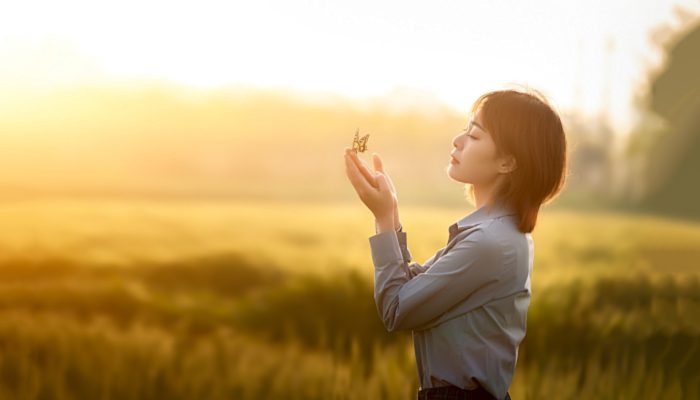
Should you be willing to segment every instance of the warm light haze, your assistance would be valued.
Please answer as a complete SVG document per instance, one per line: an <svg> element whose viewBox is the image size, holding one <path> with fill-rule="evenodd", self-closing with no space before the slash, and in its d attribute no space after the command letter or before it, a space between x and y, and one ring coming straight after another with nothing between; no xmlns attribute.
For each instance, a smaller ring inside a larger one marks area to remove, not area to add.
<svg viewBox="0 0 700 400"><path fill-rule="evenodd" d="M406 199L417 199L424 191L418 187L429 182L441 194L461 192L443 176L452 136L464 123L469 105L480 93L510 85L532 86L547 95L565 117L584 118L583 126L596 127L591 118L610 123L615 136L607 146L614 152L621 152L621 141L640 118L632 100L645 91L649 73L664 63L657 42L686 25L698 3L618 0L602 2L404 2L230 2L220 1L190 2L20 2L7 6L0 15L0 163L6 172L1 181L6 195L16 193L168 194L218 196L283 193L287 196L335 196L318 190L343 177L318 166L334 162L333 155L348 144L356 127L373 134L368 147L384 154L386 161L404 176ZM424 164L406 163L407 157L416 157L420 148ZM298 157L289 168L289 155Z"/></svg>
<svg viewBox="0 0 700 400"><path fill-rule="evenodd" d="M480 93L513 82L540 88L564 109L579 108L590 114L606 108L621 132L627 130L633 117L630 102L633 93L644 80L646 70L662 62L650 39L663 23L671 28L680 26L682 18L674 14L674 6L697 11L700 7L695 1L618 0L586 2L537 1L533 2L504 1L490 2L445 1L431 3L415 1L357 2L297 1L202 1L198 2L136 1L105 2L73 1L54 2L29 0L5 6L0 17L0 78L4 90L83 82L100 83L130 80L159 80L205 89L236 85L299 91L313 95L334 94L366 100L402 88L421 91L461 111Z"/></svg>

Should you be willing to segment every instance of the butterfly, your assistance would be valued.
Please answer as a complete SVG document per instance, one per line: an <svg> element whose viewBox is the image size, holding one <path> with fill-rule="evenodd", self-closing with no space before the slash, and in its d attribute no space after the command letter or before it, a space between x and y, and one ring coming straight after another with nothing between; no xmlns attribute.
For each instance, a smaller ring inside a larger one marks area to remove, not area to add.
<svg viewBox="0 0 700 400"><path fill-rule="evenodd" d="M357 152L357 151L362 152L366 151L367 147L367 143L369 136L369 134L363 136L363 137L359 138L359 129L357 129L354 137L353 144L353 150Z"/></svg>

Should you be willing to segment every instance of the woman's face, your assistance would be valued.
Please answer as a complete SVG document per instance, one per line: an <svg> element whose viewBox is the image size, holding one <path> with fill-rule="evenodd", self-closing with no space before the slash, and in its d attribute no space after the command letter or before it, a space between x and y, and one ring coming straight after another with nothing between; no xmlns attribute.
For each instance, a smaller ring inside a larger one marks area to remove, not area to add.
<svg viewBox="0 0 700 400"><path fill-rule="evenodd" d="M467 183L477 186L490 186L498 176L499 172L498 166L501 161L497 156L497 148L491 136L485 129L481 117L480 109L467 124L463 131L452 140L454 148L451 154L450 162L446 170L449 177L458 182Z"/></svg>

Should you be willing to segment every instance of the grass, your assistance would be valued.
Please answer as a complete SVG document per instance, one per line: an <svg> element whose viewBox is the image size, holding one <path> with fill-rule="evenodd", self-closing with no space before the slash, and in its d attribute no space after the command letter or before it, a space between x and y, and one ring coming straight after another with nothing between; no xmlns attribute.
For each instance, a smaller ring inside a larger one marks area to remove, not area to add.
<svg viewBox="0 0 700 400"><path fill-rule="evenodd" d="M0 213L7 227L0 235L0 398L33 399L269 399L414 399L418 384L410 332L386 332L376 314L372 294L372 267L367 238L375 232L367 212L353 205L96 202L58 201L3 204ZM628 216L605 213L544 210L535 233L535 267L527 336L521 345L517 369L509 392L514 399L577 398L616 399L638 398L661 399L700 399L700 265L700 226L644 216ZM445 243L447 226L470 210L403 208L402 219L414 260L422 262Z"/></svg>

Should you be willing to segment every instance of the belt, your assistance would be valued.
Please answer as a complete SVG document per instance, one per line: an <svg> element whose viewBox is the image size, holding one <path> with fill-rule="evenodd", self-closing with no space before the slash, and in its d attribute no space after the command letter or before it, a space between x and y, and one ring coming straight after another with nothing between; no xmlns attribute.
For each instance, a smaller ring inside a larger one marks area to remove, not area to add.
<svg viewBox="0 0 700 400"><path fill-rule="evenodd" d="M418 390L418 400L496 400L496 398L487 391L481 387L471 390L464 389L453 385L448 386L444 386L422 389Z"/></svg>

